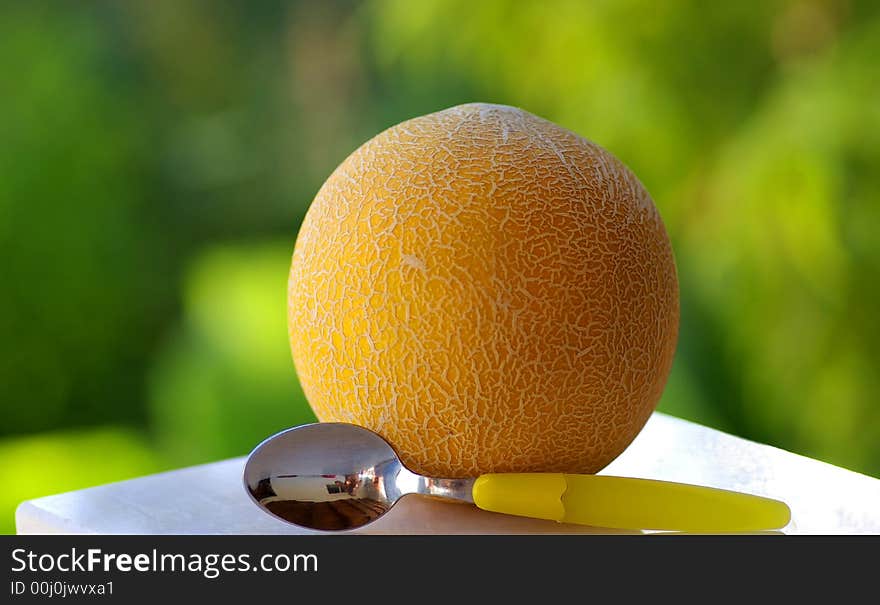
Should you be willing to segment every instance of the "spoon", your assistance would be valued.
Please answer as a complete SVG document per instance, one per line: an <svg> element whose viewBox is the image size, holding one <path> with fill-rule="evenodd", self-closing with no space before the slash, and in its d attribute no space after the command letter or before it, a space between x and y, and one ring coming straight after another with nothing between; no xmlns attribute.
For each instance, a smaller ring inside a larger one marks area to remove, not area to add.
<svg viewBox="0 0 880 605"><path fill-rule="evenodd" d="M299 426L281 432L260 443L249 456L244 469L244 487L257 505L276 518L301 527L320 530L351 530L379 520L404 495L419 494L468 502L488 511L606 528L704 532L748 532L783 528L790 520L789 507L780 501L731 491L647 479L555 473L486 474L475 479L433 478L417 475L405 467L387 441L368 429L345 423L318 423Z"/></svg>

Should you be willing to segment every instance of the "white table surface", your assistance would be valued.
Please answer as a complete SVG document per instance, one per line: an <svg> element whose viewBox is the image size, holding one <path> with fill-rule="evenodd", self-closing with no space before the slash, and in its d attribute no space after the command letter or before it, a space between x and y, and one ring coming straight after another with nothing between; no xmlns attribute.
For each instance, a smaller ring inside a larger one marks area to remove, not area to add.
<svg viewBox="0 0 880 605"><path fill-rule="evenodd" d="M677 481L752 493L784 500L792 510L792 522L782 531L787 534L880 533L880 480L768 446L759 444L656 412L638 437L625 452L602 472L607 474ZM244 491L241 480L243 457L22 502L15 515L18 534L297 534L310 532L279 522L256 508ZM615 533L611 530L525 519L485 512L466 504L447 503L419 497L405 497L379 521L360 530L364 533L451 534L472 533Z"/></svg>

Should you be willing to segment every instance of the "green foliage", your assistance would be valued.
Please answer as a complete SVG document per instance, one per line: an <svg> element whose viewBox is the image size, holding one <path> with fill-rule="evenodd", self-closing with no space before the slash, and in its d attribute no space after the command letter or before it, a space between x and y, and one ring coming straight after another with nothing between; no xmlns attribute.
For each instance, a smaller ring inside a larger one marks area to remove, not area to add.
<svg viewBox="0 0 880 605"><path fill-rule="evenodd" d="M738 431L847 466L875 471L880 460L880 410L870 402L880 386L874 360L880 358L878 323L867 310L877 302L880 247L869 226L879 224L880 174L865 167L880 164L880 79L867 77L861 68L880 52L880 21L860 29L821 58L793 70L770 91L758 111L722 147L704 185L699 227L680 231L677 249L692 299L715 324L730 363L739 367L736 383L742 395L727 411ZM704 399L710 402L715 384L704 385Z"/></svg>
<svg viewBox="0 0 880 605"><path fill-rule="evenodd" d="M40 435L10 438L0 442L0 484L4 485L0 493L0 533L14 533L14 512L19 503L27 499L126 479L162 470L163 466L142 434L129 428L97 427L86 430L45 432Z"/></svg>
<svg viewBox="0 0 880 605"><path fill-rule="evenodd" d="M0 100L0 249L3 294L0 298L0 332L4 336L0 380L4 393L0 435L111 421L135 421L143 418L140 393L144 389L134 368L147 363L152 331L163 317L152 305L157 292L161 297L163 253L157 231L142 228L145 183L138 170L145 133L135 114L136 103L125 81L111 80L95 73L107 60L95 22L80 20L70 22L36 11L8 11L0 15L0 71L10 76Z"/></svg>
<svg viewBox="0 0 880 605"><path fill-rule="evenodd" d="M171 467L242 454L274 430L314 419L295 378L286 341L284 284L298 224L320 183L351 150L384 127L423 113L474 100L515 104L562 124L605 146L632 167L653 194L673 239L681 279L682 319L679 353L660 409L867 473L880 474L880 373L880 242L875 234L880 221L880 5L865 1L788 0L707 5L696 0L611 2L484 0L379 0L371 2L301 2L267 5L244 2L24 3L0 5L0 68L7 76L0 104L0 478L4 483L0 531L11 531L12 510L19 500Z"/></svg>
<svg viewBox="0 0 880 605"><path fill-rule="evenodd" d="M182 326L159 356L152 383L151 402L153 425L161 439L160 445L168 457L179 464L200 463L247 453L268 435L291 426L316 421L297 382L288 345L286 323L286 284L290 253L288 244L210 250L198 258L189 274Z"/></svg>

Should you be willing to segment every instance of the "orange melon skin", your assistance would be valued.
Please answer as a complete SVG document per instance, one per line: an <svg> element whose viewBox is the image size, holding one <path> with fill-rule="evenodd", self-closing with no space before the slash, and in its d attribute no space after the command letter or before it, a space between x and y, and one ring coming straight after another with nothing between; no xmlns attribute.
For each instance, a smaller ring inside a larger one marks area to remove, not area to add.
<svg viewBox="0 0 880 605"><path fill-rule="evenodd" d="M597 472L620 454L641 430L659 400L672 363L678 332L679 304L677 275L669 239L653 201L633 173L604 149L567 130L519 109L499 105L467 104L406 121L369 140L342 163L320 189L303 222L294 250L288 286L289 336L294 362L307 397L319 420L357 423L385 436L411 470L433 476L466 477L491 472Z"/></svg>

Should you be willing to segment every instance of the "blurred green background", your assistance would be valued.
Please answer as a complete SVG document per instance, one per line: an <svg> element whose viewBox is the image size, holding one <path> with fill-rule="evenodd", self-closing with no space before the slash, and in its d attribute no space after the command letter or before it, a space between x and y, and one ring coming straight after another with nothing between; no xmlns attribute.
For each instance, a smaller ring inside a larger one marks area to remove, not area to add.
<svg viewBox="0 0 880 605"><path fill-rule="evenodd" d="M313 419L297 383L286 343L285 284L297 227L317 188L341 160L367 138L404 119L473 100L517 105L568 127L611 150L634 170L652 193L673 239L681 279L682 329L675 367L660 410L874 475L880 475L880 237L880 3L805 0L708 4L697 0L588 2L390 0L374 2L3 2L0 9L0 278L0 532L14 532L13 509L23 499L245 453L270 432Z"/></svg>

